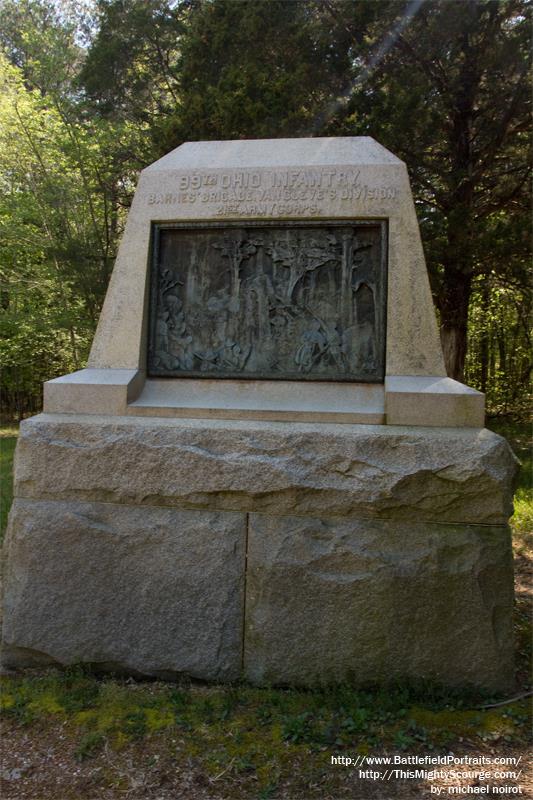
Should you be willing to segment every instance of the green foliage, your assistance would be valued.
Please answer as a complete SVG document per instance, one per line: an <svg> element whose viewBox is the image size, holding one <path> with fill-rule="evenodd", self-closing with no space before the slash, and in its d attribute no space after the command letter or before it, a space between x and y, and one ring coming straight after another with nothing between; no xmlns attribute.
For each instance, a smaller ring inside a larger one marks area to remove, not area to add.
<svg viewBox="0 0 533 800"><path fill-rule="evenodd" d="M1 543L7 523L8 514L12 502L13 492L13 477L12 473L13 459L17 438L17 429L14 427L0 429L0 543Z"/></svg>
<svg viewBox="0 0 533 800"><path fill-rule="evenodd" d="M113 119L118 117L157 127L159 118L174 113L178 103L178 63L181 36L184 30L180 5L162 0L131 0L127 2L120 0L101 0L98 4L99 26L79 75L79 81L98 114Z"/></svg>
<svg viewBox="0 0 533 800"><path fill-rule="evenodd" d="M82 737L75 752L75 757L80 761L93 757L101 749L105 743L105 737L103 734L96 732L90 732Z"/></svg>
<svg viewBox="0 0 533 800"><path fill-rule="evenodd" d="M169 128L168 146L175 145L184 139L211 138L253 138L307 135L315 119L341 89L346 74L350 69L350 59L346 45L347 33L333 44L330 27L312 3L271 0L267 2L219 0L219 2L193 4L181 50L180 94L182 106Z"/></svg>
<svg viewBox="0 0 533 800"><path fill-rule="evenodd" d="M72 94L74 80L83 58L83 50L76 41L76 34L85 21L80 2L75 14L69 13L68 2L62 2L63 14L58 12L58 4L48 0L3 0L0 11L1 24L0 29L0 42L2 49L9 61L23 72L28 86L39 90L42 97L60 96Z"/></svg>
<svg viewBox="0 0 533 800"><path fill-rule="evenodd" d="M0 352L3 406L20 417L40 409L42 381L84 366L115 257L117 239L123 226L124 208L131 196L135 166L124 166L124 149L136 141L137 133L131 122L96 121L85 114L74 82L85 53L77 43L79 29L46 0L8 1L0 9L0 37L5 55L0 52Z"/></svg>
<svg viewBox="0 0 533 800"><path fill-rule="evenodd" d="M526 418L530 404L531 346L530 324L531 292L528 284L507 284L493 273L473 280L468 332L469 347L466 361L465 378L469 384L485 393L488 411L491 415L512 413Z"/></svg>
<svg viewBox="0 0 533 800"><path fill-rule="evenodd" d="M316 135L372 135L405 160L411 176L449 373L487 391L490 412L520 412L525 408L530 361L528 268L531 149L529 138L530 5L524 0L426 1L419 6L397 0L369 3L362 0L105 0L4 0L0 8L0 220L0 352L4 406L19 416L38 410L42 380L84 366L139 169L185 140Z"/></svg>
<svg viewBox="0 0 533 800"><path fill-rule="evenodd" d="M157 750L157 758L171 757L173 765L183 762L198 768L212 780L238 780L241 792L249 781L256 797L272 797L280 784L292 780L303 785L329 768L330 754L368 754L378 747L426 751L441 747L452 748L465 739L473 746L488 742L524 744L528 738L528 703L526 699L497 709L479 709L481 696L458 692L450 693L441 687L399 685L363 690L345 686L313 690L254 688L246 685L175 688L168 685L124 683L110 678L98 680L79 668L65 673L52 672L29 678L3 678L2 713L28 727L37 726L41 729L58 719L63 735L73 739L75 756L79 761L97 757L102 749L120 751L141 741L146 749Z"/></svg>
<svg viewBox="0 0 533 800"><path fill-rule="evenodd" d="M533 536L533 490L519 489L514 497L514 514L512 518L512 523L516 538L523 538L529 539L530 544ZM522 546L519 551L523 550Z"/></svg>
<svg viewBox="0 0 533 800"><path fill-rule="evenodd" d="M369 133L406 161L412 180L434 296L440 317L442 341L449 374L462 380L467 346L468 315L473 287L487 285L492 274L497 284L515 287L517 301L527 284L526 272L529 263L528 218L531 199L529 180L531 170L529 65L530 6L521 0L445 2L433 0L423 3L406 25L407 3L383 3L367 33L367 46L358 49L359 69L345 103L339 103L323 130L332 133ZM356 1L325 3L352 30L350 11L359 5ZM506 103L500 102L505 84Z"/></svg>
<svg viewBox="0 0 533 800"><path fill-rule="evenodd" d="M68 230L76 222L65 210L74 209L80 172L68 173L61 119L56 111L43 104L40 92L26 89L21 73L0 56L0 183L0 277L2 281L2 315L0 319L0 358L3 369L3 387L8 399L40 393L40 382L65 365L72 369L80 364L88 344L88 324L81 316L81 302L75 284L75 276L65 270L65 248L77 239L78 231Z"/></svg>

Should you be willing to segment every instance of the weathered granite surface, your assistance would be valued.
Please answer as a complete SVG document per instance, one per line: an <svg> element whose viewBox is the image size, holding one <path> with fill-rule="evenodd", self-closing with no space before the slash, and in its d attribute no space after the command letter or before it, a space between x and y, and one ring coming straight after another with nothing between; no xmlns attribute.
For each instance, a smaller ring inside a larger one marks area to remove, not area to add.
<svg viewBox="0 0 533 800"><path fill-rule="evenodd" d="M169 678L182 673L201 679L234 680L241 671L245 541L245 515L91 503L17 500L11 512L6 548L7 562L4 592L3 663L9 666L33 666L41 664L89 662L102 668Z"/></svg>
<svg viewBox="0 0 533 800"><path fill-rule="evenodd" d="M348 520L302 517L279 517L251 514L249 530L244 673L254 683L310 684L383 682L408 676L453 685L475 684L495 691L511 688L513 672L512 610L513 606L512 559L509 530L504 526L463 526L375 520Z"/></svg>
<svg viewBox="0 0 533 800"><path fill-rule="evenodd" d="M512 484L518 464L505 440L487 430L418 428L403 427L206 420L179 420L70 415L39 415L22 423L15 468L15 497L22 497L182 507L281 514L337 515L483 524L505 524L512 511Z"/></svg>
<svg viewBox="0 0 533 800"><path fill-rule="evenodd" d="M250 681L300 684L379 681L399 677L424 678L459 685L471 683L493 689L506 688L512 679L512 568L508 527L516 460L504 440L486 430L208 420L188 420L43 414L23 422L16 454L15 498L8 532L3 661L9 666L83 661L132 673L171 677L180 673L211 680L232 680L242 675L242 654L245 647L244 674Z"/></svg>

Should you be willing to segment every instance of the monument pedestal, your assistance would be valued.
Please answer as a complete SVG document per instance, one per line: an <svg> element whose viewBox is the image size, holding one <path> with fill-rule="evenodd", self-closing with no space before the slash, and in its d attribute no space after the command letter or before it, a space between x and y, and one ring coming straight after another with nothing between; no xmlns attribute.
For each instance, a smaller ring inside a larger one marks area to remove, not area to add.
<svg viewBox="0 0 533 800"><path fill-rule="evenodd" d="M8 666L85 662L136 674L229 681L243 677L258 683L315 685L349 681L360 683L406 678L503 690L512 684L512 567L508 520L516 461L505 441L484 429L484 395L447 378L406 166L370 137L187 143L142 171L86 369L44 384L44 414L23 422L16 455L15 498L9 524L4 602L3 659Z"/></svg>
<svg viewBox="0 0 533 800"><path fill-rule="evenodd" d="M347 681L361 683L399 678L423 679L454 685L473 684L494 690L508 688L512 680L512 561L508 518L516 463L505 441L487 430L359 425L175 419L116 416L44 414L22 423L15 472L15 501L8 534L5 596L4 661L10 666L88 662L104 668L163 677L187 676L222 681L244 677L255 683L315 685Z"/></svg>

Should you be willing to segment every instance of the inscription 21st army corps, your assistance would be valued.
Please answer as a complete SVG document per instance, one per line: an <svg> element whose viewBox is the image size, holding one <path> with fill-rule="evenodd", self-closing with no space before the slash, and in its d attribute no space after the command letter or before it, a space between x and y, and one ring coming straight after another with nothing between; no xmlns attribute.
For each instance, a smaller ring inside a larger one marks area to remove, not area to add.
<svg viewBox="0 0 533 800"><path fill-rule="evenodd" d="M395 201L398 197L398 188L388 185L371 186L361 181L360 170L340 170L336 169L306 170L289 169L275 172L244 171L197 173L187 173L176 177L177 189L169 192L149 193L148 205L205 204L216 205L215 212L216 216L251 215L257 216L302 215L320 215L322 202L340 201Z"/></svg>

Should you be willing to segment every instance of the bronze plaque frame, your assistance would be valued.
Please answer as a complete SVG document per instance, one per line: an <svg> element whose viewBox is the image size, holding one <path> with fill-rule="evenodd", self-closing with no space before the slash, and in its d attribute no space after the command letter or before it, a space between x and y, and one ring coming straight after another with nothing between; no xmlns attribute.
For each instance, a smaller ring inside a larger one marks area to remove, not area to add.
<svg viewBox="0 0 533 800"><path fill-rule="evenodd" d="M366 220L286 221L248 221L213 223L160 223L152 225L148 374L152 377L383 382L385 366L388 227L385 219Z"/></svg>

